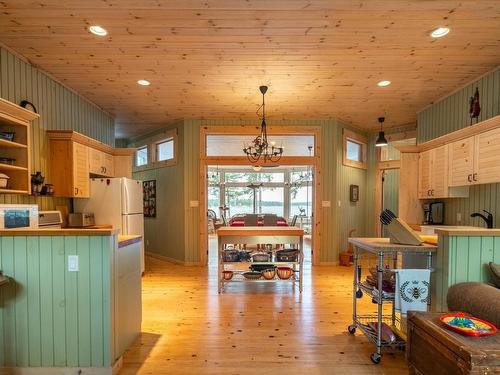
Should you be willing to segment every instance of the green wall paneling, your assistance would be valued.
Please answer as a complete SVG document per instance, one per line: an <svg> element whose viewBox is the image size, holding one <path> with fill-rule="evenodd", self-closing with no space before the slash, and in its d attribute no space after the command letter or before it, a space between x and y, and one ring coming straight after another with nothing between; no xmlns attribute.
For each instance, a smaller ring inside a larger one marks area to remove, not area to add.
<svg viewBox="0 0 500 375"><path fill-rule="evenodd" d="M31 153L32 171L41 171L46 177L46 182L49 183L48 156L48 140L44 131L54 129L71 129L79 132L110 145L114 146L114 121L111 116L96 106L52 79L44 73L5 49L0 47L0 97L15 103L20 103L21 100L26 99L34 103L41 117L32 123L31 132L32 154ZM0 203L8 203L39 204L40 209L45 210L55 209L56 205L69 205L69 200L63 198L41 197L37 198L23 195L0 194Z"/></svg>
<svg viewBox="0 0 500 375"><path fill-rule="evenodd" d="M430 106L418 114L418 120L417 141L421 143L462 128L469 126L468 107L468 99L474 92L477 86L480 92L481 113L479 121L483 121L500 114L500 68L486 75L440 101ZM468 198L445 199L445 223L449 225L463 225L484 226L483 222L478 219L471 219L469 214L485 209L493 213L495 226L500 222L500 183L471 186ZM457 221L457 214L461 214L461 220Z"/></svg>
<svg viewBox="0 0 500 375"><path fill-rule="evenodd" d="M446 295L449 287L458 283L472 281L487 282L491 282L491 276L488 267L488 263L492 261L494 262L500 260L500 237L487 236L483 237L477 236L440 236L439 239L438 251L435 255L434 264L436 271L432 278L434 292L432 296L432 305L434 311L442 311L446 310Z"/></svg>
<svg viewBox="0 0 500 375"><path fill-rule="evenodd" d="M111 258L115 244L113 237L99 236L1 236L0 241L0 269L15 280L0 289L0 366L35 367L109 367L113 361L111 337ZM67 272L67 255L79 255L79 272Z"/></svg>

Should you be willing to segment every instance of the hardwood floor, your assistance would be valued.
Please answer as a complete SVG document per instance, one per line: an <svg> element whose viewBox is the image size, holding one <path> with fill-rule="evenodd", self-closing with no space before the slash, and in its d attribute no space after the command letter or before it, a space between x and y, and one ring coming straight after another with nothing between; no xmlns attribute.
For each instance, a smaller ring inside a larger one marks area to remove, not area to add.
<svg viewBox="0 0 500 375"><path fill-rule="evenodd" d="M352 268L342 267L314 267L314 273L308 265L304 274L304 290L301 296L288 282L266 283L234 283L226 287L226 294L217 295L216 267L186 267L148 258L146 274L143 280L143 334L125 354L122 374L275 374L279 373L294 374L406 374L407 370L402 353L384 355L381 365L373 365L368 357L374 348L362 334L350 335L345 331L351 320ZM375 309L367 298L363 298L361 304L363 309Z"/></svg>

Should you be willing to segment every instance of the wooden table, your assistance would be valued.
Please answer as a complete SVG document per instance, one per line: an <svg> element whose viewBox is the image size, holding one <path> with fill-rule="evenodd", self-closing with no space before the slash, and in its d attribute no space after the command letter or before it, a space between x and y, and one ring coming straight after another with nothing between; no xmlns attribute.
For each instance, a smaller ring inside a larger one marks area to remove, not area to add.
<svg viewBox="0 0 500 375"><path fill-rule="evenodd" d="M302 292L303 269L303 240L304 230L294 227L262 226L249 226L247 227L222 227L217 230L218 242L218 290L220 294L224 289L225 281L223 277L224 265L227 264L224 260L225 245L232 244L245 244L249 245L268 244L285 244L298 245L299 254L299 258L297 262L280 262L272 261L263 263L278 265L292 265L294 269L297 264L299 268L294 275L298 273L299 291ZM259 264L257 263L249 262L246 264ZM293 277L293 281L297 280L296 276Z"/></svg>
<svg viewBox="0 0 500 375"><path fill-rule="evenodd" d="M394 298L385 297L373 298L377 303L378 308L377 314L367 315L359 315L357 312L357 305L356 290L361 289L366 293L372 294L358 281L357 269L359 257L361 252L368 252L377 255L377 290L382 292L383 288L384 255L392 256L393 264L393 268L397 269L397 259L398 253L417 253L427 257L427 268L431 269L432 261L432 254L436 251L437 246L424 243L418 246L397 244L391 243L388 238L349 238L348 241L353 244L355 250L354 255L353 299L353 323L348 328L349 333L354 334L358 327L367 337L371 341L376 345L376 352L371 354L371 359L375 364L379 363L381 359L382 349L399 349L404 348L405 344L404 339L397 340L393 343L386 343L382 342L382 333L381 328L383 323L394 326L398 324L401 329L400 321L399 323L396 318ZM388 317L383 317L382 308L384 302L392 303L392 316ZM377 329L375 333L368 324L373 321L377 322ZM430 296L430 287L428 292Z"/></svg>

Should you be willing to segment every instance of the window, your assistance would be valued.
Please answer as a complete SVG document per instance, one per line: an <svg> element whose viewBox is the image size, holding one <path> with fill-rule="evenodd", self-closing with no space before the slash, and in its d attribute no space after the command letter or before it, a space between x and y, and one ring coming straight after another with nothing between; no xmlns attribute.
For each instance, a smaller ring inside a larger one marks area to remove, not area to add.
<svg viewBox="0 0 500 375"><path fill-rule="evenodd" d="M147 146L140 147L142 148L137 149L135 157L135 165L139 167L140 166L144 166L148 164L148 150Z"/></svg>
<svg viewBox="0 0 500 375"><path fill-rule="evenodd" d="M346 159L353 161L361 162L362 160L362 145L354 141L347 139L346 144Z"/></svg>
<svg viewBox="0 0 500 375"><path fill-rule="evenodd" d="M174 158L174 140L172 139L167 139L167 140L160 142L156 144L156 155L157 155L156 159L157 161L161 161L170 160Z"/></svg>
<svg viewBox="0 0 500 375"><path fill-rule="evenodd" d="M361 135L345 129L343 131L343 165L357 168L366 169L367 167L366 161L367 155L367 141L365 137Z"/></svg>

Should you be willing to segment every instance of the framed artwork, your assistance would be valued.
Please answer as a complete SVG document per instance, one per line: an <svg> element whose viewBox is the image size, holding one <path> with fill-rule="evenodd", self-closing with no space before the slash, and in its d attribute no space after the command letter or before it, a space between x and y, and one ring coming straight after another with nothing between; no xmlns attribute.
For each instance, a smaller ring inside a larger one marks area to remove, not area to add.
<svg viewBox="0 0 500 375"><path fill-rule="evenodd" d="M143 181L143 205L144 217L156 217L156 180L150 180L146 181Z"/></svg>
<svg viewBox="0 0 500 375"><path fill-rule="evenodd" d="M350 185L350 201L353 202L357 202L359 199L359 186L357 185Z"/></svg>

